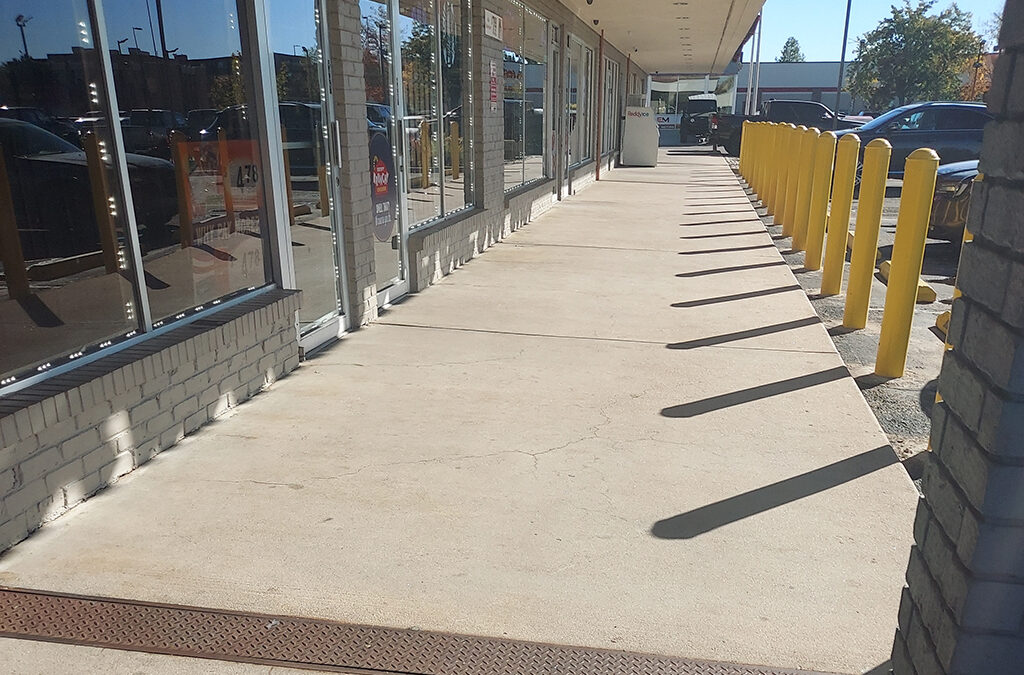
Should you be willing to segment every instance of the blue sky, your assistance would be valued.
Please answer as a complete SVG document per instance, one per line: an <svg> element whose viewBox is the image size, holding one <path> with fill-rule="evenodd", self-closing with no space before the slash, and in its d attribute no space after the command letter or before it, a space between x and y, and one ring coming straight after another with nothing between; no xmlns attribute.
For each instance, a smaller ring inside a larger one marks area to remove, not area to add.
<svg viewBox="0 0 1024 675"><path fill-rule="evenodd" d="M846 4L844 0L766 0L764 18L762 60L775 60L788 36L796 37L808 60L838 60ZM21 38L13 19L18 14L33 16L26 30L30 53L35 57L50 52L68 52L78 36L78 21L87 20L84 0L0 0L0 62L17 57L21 50ZM236 29L232 23L235 0L163 0L168 49L178 48L193 58L225 56L238 49ZM313 44L313 0L269 0L271 39L276 51L291 53L295 45L309 46ZM148 3L156 23L154 0L104 0L111 42L127 38L126 46L134 46L136 32L140 48L153 53L153 37L146 9ZM893 0L854 0L851 21L849 56L855 38L874 27L888 12ZM1002 9L1003 0L963 0L958 4L974 13L976 30L981 31L994 13ZM947 8L950 0L940 0L936 8Z"/></svg>
<svg viewBox="0 0 1024 675"><path fill-rule="evenodd" d="M85 0L0 0L0 62L19 57L22 48L20 34L13 18L19 14L33 17L26 27L26 37L30 53L37 58L47 53L67 53L79 38L79 21L89 24ZM167 47L172 50L176 48L194 58L226 56L239 49L234 0L163 0ZM154 0L103 0L111 44L118 40L127 39L122 48L134 47L136 36L140 49L153 53L154 40L159 48L159 37ZM295 45L312 46L314 42L313 0L269 0L269 21L271 28L271 41L276 51L292 54ZM149 30L151 14L153 30ZM142 31L132 31L136 26Z"/></svg>
<svg viewBox="0 0 1024 675"><path fill-rule="evenodd" d="M762 44L761 55L762 61L775 61L788 37L795 37L808 61L839 61L846 7L846 0L766 0L763 12ZM901 4L902 0L853 0L850 21L850 36L847 49L847 59L852 56L856 37L874 28L890 11L892 4ZM1002 11L1004 0L962 0L956 3L961 9L972 13L976 32L986 35L986 26L994 13ZM954 4L948 0L939 0L932 11L939 11ZM743 58L750 60L750 44Z"/></svg>

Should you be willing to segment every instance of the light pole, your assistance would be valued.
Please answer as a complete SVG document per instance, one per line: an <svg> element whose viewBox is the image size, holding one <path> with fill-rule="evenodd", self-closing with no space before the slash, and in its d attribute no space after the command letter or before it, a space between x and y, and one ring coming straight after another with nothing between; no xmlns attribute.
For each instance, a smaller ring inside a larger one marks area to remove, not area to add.
<svg viewBox="0 0 1024 675"><path fill-rule="evenodd" d="M133 35L137 51L141 51L139 47L138 38L138 32L145 30L140 27L132 27Z"/></svg>
<svg viewBox="0 0 1024 675"><path fill-rule="evenodd" d="M27 24L33 17L26 17L20 14L15 17L15 24L19 27L23 44L23 49L24 55L27 59L29 56L25 32L25 28Z"/></svg>
<svg viewBox="0 0 1024 675"><path fill-rule="evenodd" d="M837 86L836 101L833 118L833 130L837 129L838 115L844 79L845 59L849 28L850 16L852 0L847 0L847 6L843 37L842 41L841 56Z"/></svg>
<svg viewBox="0 0 1024 675"><path fill-rule="evenodd" d="M117 40L117 47L120 55L122 53L121 49L121 45L129 40L129 38L125 38L123 39Z"/></svg>

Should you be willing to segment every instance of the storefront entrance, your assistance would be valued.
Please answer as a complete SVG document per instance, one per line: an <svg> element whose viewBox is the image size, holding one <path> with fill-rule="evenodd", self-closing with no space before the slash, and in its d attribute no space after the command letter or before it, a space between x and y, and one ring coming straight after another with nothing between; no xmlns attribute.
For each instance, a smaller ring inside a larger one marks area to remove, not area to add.
<svg viewBox="0 0 1024 675"><path fill-rule="evenodd" d="M347 329L342 248L343 229L337 180L339 161L329 67L324 47L327 43L322 0L299 4L290 0L269 0L270 21L269 34L276 70L276 89L281 126L279 132L287 181L285 186L288 202L292 257L294 262L296 286L303 291L303 301L299 316L300 343L306 351L334 339ZM288 32L274 30L278 26L288 26Z"/></svg>

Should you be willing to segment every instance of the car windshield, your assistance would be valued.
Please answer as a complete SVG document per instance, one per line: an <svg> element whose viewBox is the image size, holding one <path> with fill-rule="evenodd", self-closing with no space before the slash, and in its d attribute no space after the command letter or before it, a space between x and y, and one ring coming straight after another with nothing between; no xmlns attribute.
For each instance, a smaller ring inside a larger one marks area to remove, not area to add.
<svg viewBox="0 0 1024 675"><path fill-rule="evenodd" d="M11 156L32 156L61 153L80 152L79 148L53 134L31 124L12 120L5 120L0 126L0 143Z"/></svg>
<svg viewBox="0 0 1024 675"><path fill-rule="evenodd" d="M868 131L883 128L893 120L905 114L915 106L909 105L894 109L864 124L861 128Z"/></svg>
<svg viewBox="0 0 1024 675"><path fill-rule="evenodd" d="M717 111L717 100L695 99L689 99L688 101L686 110L689 115L698 114Z"/></svg>

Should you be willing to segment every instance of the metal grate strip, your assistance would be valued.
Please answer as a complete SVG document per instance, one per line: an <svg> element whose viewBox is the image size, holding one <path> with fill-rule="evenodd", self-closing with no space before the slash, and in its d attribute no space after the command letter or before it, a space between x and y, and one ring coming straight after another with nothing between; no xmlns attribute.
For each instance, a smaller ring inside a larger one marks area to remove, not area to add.
<svg viewBox="0 0 1024 675"><path fill-rule="evenodd" d="M0 587L0 636L143 652L340 672L388 673L400 675L814 675L805 671L785 670L720 662L692 660L607 650L351 624L317 619L238 612Z"/></svg>

